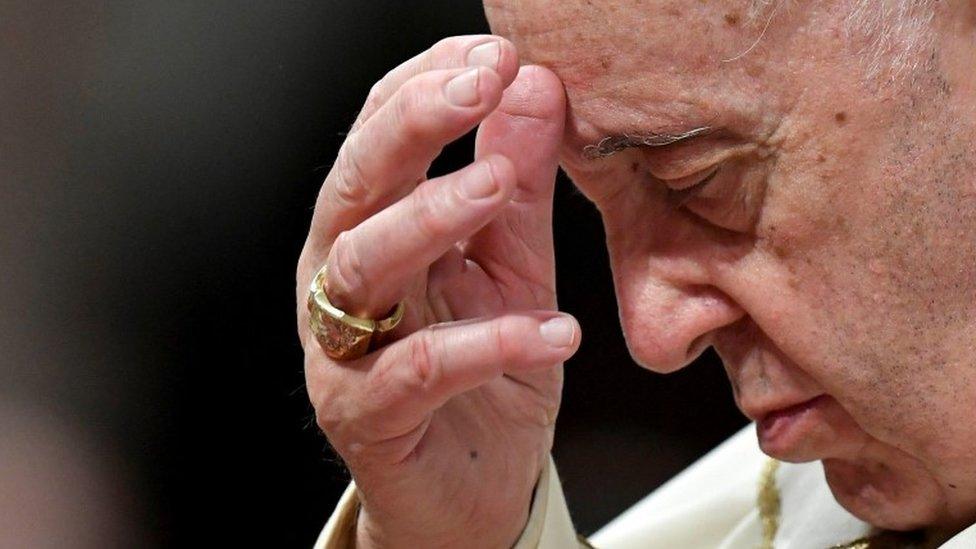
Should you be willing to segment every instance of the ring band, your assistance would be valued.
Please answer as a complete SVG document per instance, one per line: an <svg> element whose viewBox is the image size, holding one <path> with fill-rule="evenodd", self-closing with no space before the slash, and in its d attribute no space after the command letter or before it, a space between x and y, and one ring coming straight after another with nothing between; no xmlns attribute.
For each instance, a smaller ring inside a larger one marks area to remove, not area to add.
<svg viewBox="0 0 976 549"><path fill-rule="evenodd" d="M361 357L382 344L384 337L397 326L403 317L405 307L403 302L398 303L388 317L381 320L366 319L353 316L334 306L329 300L325 290L326 267L324 265L312 279L307 304L310 314L309 327L327 356L335 360L352 360Z"/></svg>

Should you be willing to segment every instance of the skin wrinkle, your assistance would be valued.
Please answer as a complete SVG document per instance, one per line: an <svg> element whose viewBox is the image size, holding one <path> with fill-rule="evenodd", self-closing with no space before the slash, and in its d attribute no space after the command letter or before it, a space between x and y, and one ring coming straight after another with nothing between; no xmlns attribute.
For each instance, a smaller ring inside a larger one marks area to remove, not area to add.
<svg viewBox="0 0 976 549"><path fill-rule="evenodd" d="M849 512L886 529L938 526L950 531L976 521L976 432L970 404L976 400L976 132L976 89L972 77L974 9L966 3L940 4L932 17L921 11L928 3L903 1L911 10L893 11L880 28L851 29L864 0L795 3L780 11L758 47L734 63L720 63L755 41L755 24L729 25L724 16L744 7L740 1L629 3L605 0L594 18L592 3L568 0L556 6L540 0L522 0L505 13L488 11L493 28L508 29L524 60L551 66L565 83L570 107L562 165L604 217L623 329L634 360L655 371L672 371L686 364L695 341L711 341L724 361L739 405L748 413L768 405L791 404L825 393L830 400L800 438L760 441L765 452L790 461L823 460L831 489ZM585 144L635 128L663 128L683 120L710 120L709 125L726 128L756 150L729 160L731 180L722 173L682 209L668 206L666 189L648 183L648 171L666 161L688 166L708 151L698 147L625 149L588 162L579 155ZM892 37L920 30L931 39L904 43ZM747 182L757 185L751 194L730 191ZM744 212L722 200L754 205ZM550 25L563 30L537 38ZM896 19L921 13L907 24ZM867 51L872 39L883 46ZM618 22L599 25L602 16ZM702 201L713 192L716 204Z"/></svg>

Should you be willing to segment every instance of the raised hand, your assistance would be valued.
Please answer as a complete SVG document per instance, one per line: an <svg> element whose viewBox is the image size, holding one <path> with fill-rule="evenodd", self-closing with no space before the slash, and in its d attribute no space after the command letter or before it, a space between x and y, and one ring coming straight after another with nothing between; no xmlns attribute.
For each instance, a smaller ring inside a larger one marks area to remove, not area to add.
<svg viewBox="0 0 976 549"><path fill-rule="evenodd" d="M450 37L392 71L374 87L321 190L297 274L299 331L303 344L308 388L319 424L354 475L362 504L356 539L359 547L508 547L517 540L527 517L532 491L550 449L562 383L562 363L576 351L580 337L576 320L556 312L551 216L558 147L563 133L565 101L561 83L542 67L519 67L514 45L496 36ZM383 318L399 300L405 302L406 314L390 344L354 361L329 360L309 330L305 302L310 279L327 264L326 289L332 304L358 317ZM480 123L475 162L455 173L427 181L426 172L443 147Z"/></svg>

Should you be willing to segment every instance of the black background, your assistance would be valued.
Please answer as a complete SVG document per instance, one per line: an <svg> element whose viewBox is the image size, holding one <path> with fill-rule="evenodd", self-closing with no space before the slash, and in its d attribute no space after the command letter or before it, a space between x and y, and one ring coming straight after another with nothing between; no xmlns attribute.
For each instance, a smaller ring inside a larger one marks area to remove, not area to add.
<svg viewBox="0 0 976 549"><path fill-rule="evenodd" d="M391 68L446 35L487 32L480 4L474 1L374 2L231 0L180 2L0 2L0 66L3 112L0 116L0 226L2 398L48 421L72 426L95 451L120 487L115 518L127 525L118 545L192 546L208 543L308 547L313 542L347 480L316 430L303 385L302 359L294 328L294 270L318 187L371 84ZM588 534L746 423L733 405L723 370L711 351L693 366L666 378L634 366L621 340L599 216L563 176L558 185L556 230L561 308L581 319L585 338L580 353L567 366L565 395L554 451L578 528ZM433 171L442 174L470 161L470 137L448 149Z"/></svg>

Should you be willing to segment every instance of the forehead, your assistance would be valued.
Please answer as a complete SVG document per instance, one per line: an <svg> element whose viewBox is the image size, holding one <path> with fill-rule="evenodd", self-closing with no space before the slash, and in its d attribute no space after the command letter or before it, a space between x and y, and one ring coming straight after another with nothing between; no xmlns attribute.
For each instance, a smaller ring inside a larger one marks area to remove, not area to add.
<svg viewBox="0 0 976 549"><path fill-rule="evenodd" d="M639 0L627 2L616 0L589 1L583 0L493 0L486 3L486 8L493 30L513 39L525 54L531 54L534 62L556 68L563 69L567 82L582 83L605 73L612 65L639 58L651 61L682 59L682 69L698 72L705 69L710 56L738 34L751 18L742 10L744 2L652 1ZM678 66L663 66L664 71ZM729 49L727 57L736 55Z"/></svg>
<svg viewBox="0 0 976 549"><path fill-rule="evenodd" d="M692 1L688 0L594 0L492 0L486 3L486 11L494 31L511 39L519 49L524 62L543 65L553 70L565 83L572 113L571 129L587 135L663 128L694 123L732 127L753 124L763 117L762 109L782 103L784 88L770 83L780 81L772 73L782 72L782 53L777 46L788 38L785 22L797 14L776 13L770 10L753 11L749 0ZM777 25L766 25L775 14Z"/></svg>

